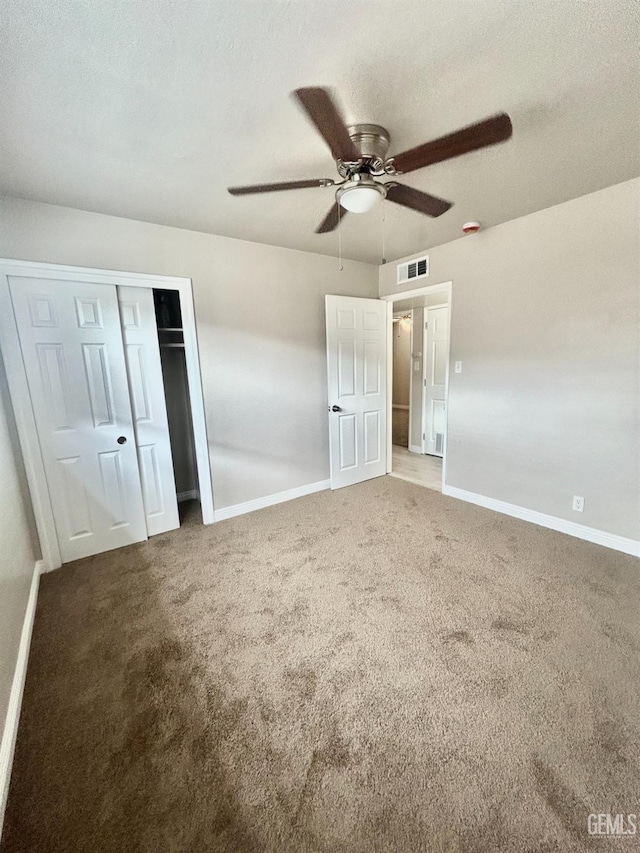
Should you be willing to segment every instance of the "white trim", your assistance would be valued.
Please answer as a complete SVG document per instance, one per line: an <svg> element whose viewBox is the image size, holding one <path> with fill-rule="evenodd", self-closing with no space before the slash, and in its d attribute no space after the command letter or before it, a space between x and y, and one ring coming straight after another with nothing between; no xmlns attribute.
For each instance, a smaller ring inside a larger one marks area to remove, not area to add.
<svg viewBox="0 0 640 853"><path fill-rule="evenodd" d="M422 339L422 343L421 347L422 351L421 391L420 398L421 413L420 422L420 437L421 453L425 454L426 434L426 384L427 374L426 369L427 359L428 329L427 310L426 306L423 310ZM445 414L446 412L448 399L445 402ZM448 379L448 360L447 362L447 381Z"/></svg>
<svg viewBox="0 0 640 853"><path fill-rule="evenodd" d="M0 343L15 420L43 559L49 568L58 568L61 564L61 556L55 527L53 514L30 395L8 283L9 270L3 268L5 263L0 260Z"/></svg>
<svg viewBox="0 0 640 853"><path fill-rule="evenodd" d="M183 330L183 336L187 377L192 423L198 482L198 497L200 501L203 524L211 524L215 521L214 502L204 400L191 280L187 278L188 287L177 288L179 293Z"/></svg>
<svg viewBox="0 0 640 853"><path fill-rule="evenodd" d="M0 259L0 335L8 382L44 561L48 570L61 566L61 558L50 499L22 355L9 287L8 277L46 277L50 279L114 285L171 289L178 291L183 322L185 355L195 446L196 463L203 522L210 525L215 518L204 404L193 301L192 284L190 278L113 271L11 259Z"/></svg>
<svg viewBox="0 0 640 853"><path fill-rule="evenodd" d="M410 310L410 320L411 324L410 331L410 347L409 370L409 413L407 429L407 437L408 445L411 445L412 437L412 427L413 413L411 408L413 400L414 386L414 361L415 339L415 314L413 309ZM393 359L393 352L390 357ZM394 426L391 424L390 429Z"/></svg>
<svg viewBox="0 0 640 853"><path fill-rule="evenodd" d="M392 404L392 409L410 410L410 406L406 405L394 404Z"/></svg>
<svg viewBox="0 0 640 853"><path fill-rule="evenodd" d="M306 485L227 507L215 511L215 518L216 522L225 520L240 515L248 513L277 504L285 502L331 488L331 482L329 479L317 482Z"/></svg>
<svg viewBox="0 0 640 853"><path fill-rule="evenodd" d="M447 296L448 312L448 328L447 332L448 340L447 367L445 401L445 427L442 458L443 462L442 475L442 488L446 482L446 476L448 453L448 428L449 406L450 374L451 356L452 358L451 347L451 336L453 308L453 287L451 281L448 286Z"/></svg>
<svg viewBox="0 0 640 853"><path fill-rule="evenodd" d="M33 626L37 602L40 575L43 568L42 561L35 562L32 578L22 629L18 653L0 747L0 837L1 837L10 781L25 681Z"/></svg>
<svg viewBox="0 0 640 853"><path fill-rule="evenodd" d="M422 455L424 455L424 452L421 446L415 445L409 445L408 447L408 451L414 453Z"/></svg>
<svg viewBox="0 0 640 853"><path fill-rule="evenodd" d="M43 558L38 561L37 564L39 571L40 575L47 573L59 567L60 566L53 566L50 564Z"/></svg>
<svg viewBox="0 0 640 853"><path fill-rule="evenodd" d="M106 283L112 283L114 278L121 279L128 279L136 282L134 286L145 286L153 287L155 282L160 281L172 285L164 289L177 289L177 285L191 282L189 278L155 274L135 273L122 271L88 268L72 265L56 264L45 262L32 262L19 259L13 259L1 258L0 267L8 269L10 274L14 270L24 276L42 277L41 273L46 272L49 278L70 281L89 281L93 283L105 283L104 279L109 279Z"/></svg>
<svg viewBox="0 0 640 853"><path fill-rule="evenodd" d="M574 522L526 508L450 486L443 485L443 494L458 499L547 528L621 552L635 556L640 557L640 541L631 539L596 529Z"/></svg>
<svg viewBox="0 0 640 853"><path fill-rule="evenodd" d="M199 499L199 494L198 490L187 490L189 491L177 492L177 499L178 503L194 499Z"/></svg>
<svg viewBox="0 0 640 853"><path fill-rule="evenodd" d="M387 363L386 367L387 377L387 425L386 448L386 469L388 474L392 472L393 459L392 458L392 406L393 384L393 304L390 300L387 305Z"/></svg>
<svg viewBox="0 0 640 853"><path fill-rule="evenodd" d="M427 285L419 288L391 293L379 297L381 300L391 302L391 303L401 301L405 299L422 296L428 293L438 293L436 292L448 293L452 281L447 281L431 285Z"/></svg>

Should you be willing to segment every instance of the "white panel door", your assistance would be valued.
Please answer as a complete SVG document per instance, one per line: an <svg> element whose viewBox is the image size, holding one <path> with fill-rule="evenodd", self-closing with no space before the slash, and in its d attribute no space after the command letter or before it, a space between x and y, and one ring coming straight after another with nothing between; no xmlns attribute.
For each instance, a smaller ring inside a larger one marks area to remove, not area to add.
<svg viewBox="0 0 640 853"><path fill-rule="evenodd" d="M331 486L335 489L386 474L386 388L387 304L381 300L349 297L326 296L326 317Z"/></svg>
<svg viewBox="0 0 640 853"><path fill-rule="evenodd" d="M424 352L424 391L423 452L430 455L443 456L444 436L446 425L446 389L448 366L449 305L425 309Z"/></svg>
<svg viewBox="0 0 640 853"><path fill-rule="evenodd" d="M11 294L62 558L66 562L147 539L116 291L115 286L32 278L9 278Z"/></svg>
<svg viewBox="0 0 640 853"><path fill-rule="evenodd" d="M179 517L158 337L152 288L117 287L128 375L132 413L148 535L154 535L179 527Z"/></svg>

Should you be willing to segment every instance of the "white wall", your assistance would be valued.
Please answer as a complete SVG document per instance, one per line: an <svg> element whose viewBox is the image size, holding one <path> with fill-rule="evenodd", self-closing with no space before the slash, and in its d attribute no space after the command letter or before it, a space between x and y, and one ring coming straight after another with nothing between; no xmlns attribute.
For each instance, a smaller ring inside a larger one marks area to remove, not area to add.
<svg viewBox="0 0 640 853"><path fill-rule="evenodd" d="M409 407L410 395L411 344L411 320L402 319L393 324L393 378L392 401L393 405Z"/></svg>
<svg viewBox="0 0 640 853"><path fill-rule="evenodd" d="M0 358L0 612L0 722L3 732L15 669L25 613L36 560L39 556L33 544L35 528L28 495L25 473L21 464L16 432L3 365ZM0 803L0 830L2 822L2 803Z"/></svg>
<svg viewBox="0 0 640 853"><path fill-rule="evenodd" d="M447 473L447 485L634 539L640 538L639 302L640 296L640 179L635 179L431 249L429 284L453 280L451 359L463 361L463 374L450 373ZM395 262L380 267L380 295L398 292ZM573 494L585 496L584 514L576 513L570 508Z"/></svg>
<svg viewBox="0 0 640 853"><path fill-rule="evenodd" d="M329 475L327 427L324 295L328 293L372 297L378 296L377 267L347 260L341 273L335 258L16 199L0 198L0 257L130 271L191 277L193 286L215 503L216 509L327 479Z"/></svg>

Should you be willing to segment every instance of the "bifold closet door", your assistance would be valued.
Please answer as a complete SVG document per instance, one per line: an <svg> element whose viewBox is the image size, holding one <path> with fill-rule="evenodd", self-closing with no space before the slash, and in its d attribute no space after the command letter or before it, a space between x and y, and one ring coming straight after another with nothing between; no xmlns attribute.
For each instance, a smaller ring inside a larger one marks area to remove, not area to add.
<svg viewBox="0 0 640 853"><path fill-rule="evenodd" d="M11 294L62 559L66 562L144 540L147 536L116 289L111 285L21 277L12 281L9 277Z"/></svg>
<svg viewBox="0 0 640 853"><path fill-rule="evenodd" d="M159 345L152 288L117 287L128 374L134 427L148 534L153 535L179 527L178 508Z"/></svg>

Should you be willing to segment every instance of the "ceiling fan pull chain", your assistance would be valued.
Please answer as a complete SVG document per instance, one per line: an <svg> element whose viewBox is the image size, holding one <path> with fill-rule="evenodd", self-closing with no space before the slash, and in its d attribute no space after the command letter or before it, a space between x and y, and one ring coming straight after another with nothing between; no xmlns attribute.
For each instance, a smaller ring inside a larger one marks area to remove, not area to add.
<svg viewBox="0 0 640 853"><path fill-rule="evenodd" d="M338 234L339 256L339 271L343 271L342 255L341 244L341 214L340 205L338 203Z"/></svg>
<svg viewBox="0 0 640 853"><path fill-rule="evenodd" d="M383 199L381 204L382 212L382 256L381 261L382 265L386 264L385 238L385 225L386 221L385 212L385 200Z"/></svg>

